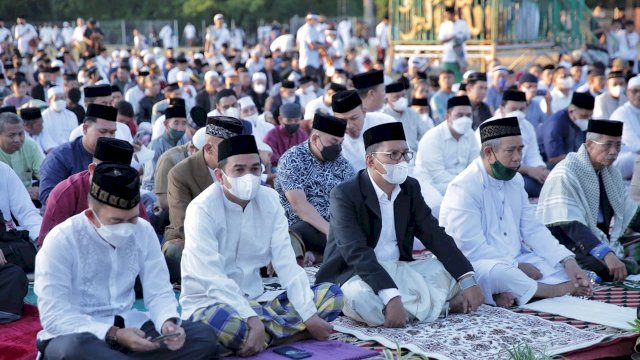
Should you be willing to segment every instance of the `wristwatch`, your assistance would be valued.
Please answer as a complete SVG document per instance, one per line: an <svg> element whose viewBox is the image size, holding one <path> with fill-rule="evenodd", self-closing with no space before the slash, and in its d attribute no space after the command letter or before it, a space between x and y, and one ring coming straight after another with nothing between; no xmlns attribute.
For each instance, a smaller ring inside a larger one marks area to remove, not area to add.
<svg viewBox="0 0 640 360"><path fill-rule="evenodd" d="M108 331L105 337L105 341L106 341L108 345L114 347L118 345L117 335L116 337L117 331L121 328L119 328L115 326L111 326Z"/></svg>
<svg viewBox="0 0 640 360"><path fill-rule="evenodd" d="M472 275L460 280L459 283L462 290L465 290L478 284L474 276Z"/></svg>

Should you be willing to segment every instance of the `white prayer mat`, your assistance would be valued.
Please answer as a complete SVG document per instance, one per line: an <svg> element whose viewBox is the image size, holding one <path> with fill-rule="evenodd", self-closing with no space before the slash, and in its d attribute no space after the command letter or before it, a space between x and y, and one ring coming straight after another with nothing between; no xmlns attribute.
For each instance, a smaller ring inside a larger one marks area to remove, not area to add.
<svg viewBox="0 0 640 360"><path fill-rule="evenodd" d="M380 327L372 328L343 316L332 322L335 330L344 333L353 335L362 340L374 340L391 349L396 349L396 343L414 353L437 359L487 359L506 358L509 351L521 344L527 344L536 350L548 355L556 355L588 347L602 341L605 336L573 327L563 323L548 321L535 316L514 313L505 309L483 305L476 313L463 315L455 314L431 323L421 323L413 324L401 329L392 329Z"/></svg>
<svg viewBox="0 0 640 360"><path fill-rule="evenodd" d="M560 315L565 317L612 327L625 330L633 329L629 322L634 322L636 315L636 308L623 307L598 301L581 299L577 297L569 296L558 297L540 300L521 306L526 309Z"/></svg>

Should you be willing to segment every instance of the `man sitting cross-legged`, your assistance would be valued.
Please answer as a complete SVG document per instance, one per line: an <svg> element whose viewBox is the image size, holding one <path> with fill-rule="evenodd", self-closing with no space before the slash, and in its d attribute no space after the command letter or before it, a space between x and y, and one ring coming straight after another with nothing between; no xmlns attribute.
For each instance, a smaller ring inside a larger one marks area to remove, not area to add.
<svg viewBox="0 0 640 360"><path fill-rule="evenodd" d="M311 289L306 273L297 263L288 232L288 223L276 191L260 185L262 169L255 138L250 135L240 135L223 140L218 146L218 163L214 172L216 182L195 198L187 208L185 220L185 246L182 256L182 292L180 301L183 308L182 318L207 323L215 330L219 347L216 356L225 356L237 353L242 356L250 356L260 352L267 346L311 336L316 339L327 339L333 329L329 323L339 315L343 303L341 290L334 284L319 284ZM286 293L266 294L260 274L260 268L266 266L271 262Z"/></svg>
<svg viewBox="0 0 640 360"><path fill-rule="evenodd" d="M97 165L93 171L89 193L88 209L66 220L51 231L36 257L35 287L43 330L38 335L38 349L46 360L65 359L210 359L215 348L215 334L204 324L179 320L177 302L169 280L169 274L153 229L147 221L139 218L140 184L138 172L128 165L104 162ZM134 309L134 281L139 274L142 285L147 313ZM159 341L150 340L161 335L178 334Z"/></svg>
<svg viewBox="0 0 640 360"><path fill-rule="evenodd" d="M485 121L479 127L482 149L481 155L451 182L443 199L440 214L440 223L455 240L458 246L472 263L484 292L486 303L506 307L525 304L534 296L544 298L560 296L567 294L588 295L591 291L590 284L584 272L579 268L572 253L559 243L542 223L536 219L534 206L529 203L522 176L517 173L522 158L523 144L518 119L513 117Z"/></svg>
<svg viewBox="0 0 640 360"><path fill-rule="evenodd" d="M408 148L402 123L394 122L375 126L366 131L363 136L366 154L366 169L359 172L356 176L334 188L330 196L330 229L323 263L316 276L318 282L328 281L341 284L345 299L344 313L354 319L372 326L404 327L408 319L430 322L449 311L458 312L475 311L484 301L482 293L474 278L472 265L457 248L454 242L437 223L421 194L419 182L413 178L407 177L408 163L413 154ZM418 238L438 259L413 261L412 250L414 237Z"/></svg>

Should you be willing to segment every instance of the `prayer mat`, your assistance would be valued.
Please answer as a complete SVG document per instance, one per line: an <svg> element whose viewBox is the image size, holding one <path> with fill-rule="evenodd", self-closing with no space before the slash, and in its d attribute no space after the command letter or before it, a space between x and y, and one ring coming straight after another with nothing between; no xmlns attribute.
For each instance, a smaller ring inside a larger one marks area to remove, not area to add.
<svg viewBox="0 0 640 360"><path fill-rule="evenodd" d="M335 360L354 360L367 359L378 355L378 352L342 342L332 340L326 341L308 340L290 344L284 346L290 346L310 353L312 356L305 359L314 360L328 359ZM282 360L287 358L274 352L274 350L282 346L270 348L258 355L246 358L236 357L231 357L225 358L231 360L238 360L242 359L253 360Z"/></svg>
<svg viewBox="0 0 640 360"><path fill-rule="evenodd" d="M374 340L391 349L395 349L397 343L414 353L437 359L478 359L507 357L508 351L521 344L527 344L536 350L549 355L556 355L591 346L602 341L606 336L592 332L581 330L563 323L555 323L533 316L518 314L506 309L483 305L476 313L463 315L455 314L443 319L439 319L432 323L415 323L401 329L391 329L379 327L373 328L345 317L340 317L332 323L337 331L353 335L362 340Z"/></svg>
<svg viewBox="0 0 640 360"><path fill-rule="evenodd" d="M603 302L583 299L567 295L565 296L545 299L528 303L519 307L531 310L561 315L565 317L608 326L624 330L632 330L632 325L630 325L636 318L636 309L607 303Z"/></svg>
<svg viewBox="0 0 640 360"><path fill-rule="evenodd" d="M37 308L31 305L24 305L23 313L21 319L7 324L0 324L0 360L31 360L35 359L37 354L36 343L36 335L42 328L39 321L39 316Z"/></svg>

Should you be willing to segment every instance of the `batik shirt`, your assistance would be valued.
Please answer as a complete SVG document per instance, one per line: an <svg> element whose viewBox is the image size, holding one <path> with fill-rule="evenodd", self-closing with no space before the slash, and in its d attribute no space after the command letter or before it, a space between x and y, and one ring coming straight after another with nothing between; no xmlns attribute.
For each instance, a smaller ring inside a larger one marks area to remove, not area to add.
<svg viewBox="0 0 640 360"><path fill-rule="evenodd" d="M334 161L323 161L316 158L310 150L310 144L307 140L284 153L280 160L278 168L278 175L275 182L275 190L279 193L280 201L291 226L300 220L285 195L287 191L299 189L305 192L307 200L325 220L329 221L329 196L333 187L354 176L355 171L348 161L341 155Z"/></svg>

